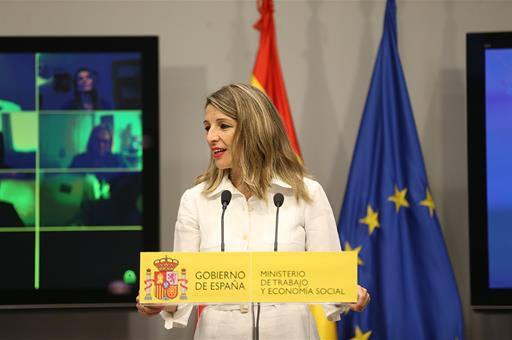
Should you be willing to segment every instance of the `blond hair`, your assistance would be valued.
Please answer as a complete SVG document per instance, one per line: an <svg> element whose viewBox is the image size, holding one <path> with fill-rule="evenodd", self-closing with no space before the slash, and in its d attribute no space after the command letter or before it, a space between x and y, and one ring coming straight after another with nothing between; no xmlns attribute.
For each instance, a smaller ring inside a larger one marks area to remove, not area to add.
<svg viewBox="0 0 512 340"><path fill-rule="evenodd" d="M233 153L233 163L239 165L241 172L241 180L252 194L262 200L273 178L277 177L291 186L297 199L302 199L308 202L311 200L303 180L305 176L309 176L302 163L293 150L278 112L266 94L252 86L244 84L232 84L223 87L209 96L206 101L205 107L210 105L233 119L237 121L232 147ZM207 170L195 180L196 184L205 182L204 193L211 193L218 187L225 175L229 173L230 169L218 169L212 157Z"/></svg>

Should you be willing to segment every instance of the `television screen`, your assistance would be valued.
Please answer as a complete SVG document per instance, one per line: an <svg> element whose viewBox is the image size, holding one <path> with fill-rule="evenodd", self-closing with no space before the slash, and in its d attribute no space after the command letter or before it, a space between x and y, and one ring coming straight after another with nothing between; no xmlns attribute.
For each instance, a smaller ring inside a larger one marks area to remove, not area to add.
<svg viewBox="0 0 512 340"><path fill-rule="evenodd" d="M468 34L467 38L468 138L468 157L471 266L471 282L472 304L477 307L512 306L512 262L508 257L512 244L512 154L510 150L512 146L512 32L510 33L490 33Z"/></svg>
<svg viewBox="0 0 512 340"><path fill-rule="evenodd" d="M159 236L159 203L158 120L158 39L154 37L0 37L0 268L2 280L0 280L1 307L96 306L118 306L133 303L138 289L139 251L158 251Z"/></svg>

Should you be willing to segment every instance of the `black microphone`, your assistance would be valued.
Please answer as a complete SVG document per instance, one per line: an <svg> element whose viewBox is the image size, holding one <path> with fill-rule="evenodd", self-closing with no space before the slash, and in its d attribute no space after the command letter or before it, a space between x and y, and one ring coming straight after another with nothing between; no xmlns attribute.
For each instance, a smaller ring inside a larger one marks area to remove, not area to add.
<svg viewBox="0 0 512 340"><path fill-rule="evenodd" d="M274 251L277 252L278 246L278 227L279 213L279 209L283 204L284 200L284 196L280 193L276 193L273 198L274 204L277 208L276 213L275 237L274 246Z"/></svg>
<svg viewBox="0 0 512 340"><path fill-rule="evenodd" d="M224 190L221 194L222 213L221 218L221 252L224 252L225 248L224 239L224 216L226 209L229 204L231 200L232 195L230 191L228 190Z"/></svg>

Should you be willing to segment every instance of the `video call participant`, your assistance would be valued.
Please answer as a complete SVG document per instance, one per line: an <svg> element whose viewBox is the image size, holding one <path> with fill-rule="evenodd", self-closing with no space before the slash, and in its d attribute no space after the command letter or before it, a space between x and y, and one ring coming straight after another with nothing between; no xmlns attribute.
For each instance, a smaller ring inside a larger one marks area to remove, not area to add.
<svg viewBox="0 0 512 340"><path fill-rule="evenodd" d="M123 156L112 153L112 147L113 137L110 129L104 125L99 125L94 127L90 134L87 145L86 152L76 155L73 159L69 167L72 168L120 168L129 167Z"/></svg>
<svg viewBox="0 0 512 340"><path fill-rule="evenodd" d="M206 131L206 141L211 151L210 164L206 171L196 179L196 185L182 195L175 229L174 252L203 252L220 251L218 218L220 211L220 197L223 190L230 190L233 195L228 209L231 217L236 222L225 226L227 251L273 251L273 224L275 217L274 194L282 193L285 198L281 212L285 209L290 213L281 215L280 230L287 231L279 235L280 249L284 251L341 251L335 219L325 193L321 185L310 177L292 149L283 124L275 107L264 93L249 85L233 84L222 88L208 97L205 106L204 127ZM261 305L260 334L261 339L319 339L314 320L306 304L265 303ZM249 339L252 331L252 314L238 304L207 305L200 318L194 339ZM148 315L160 314L165 321L165 328L186 326L192 309L192 305L144 306L137 301L137 308L141 314ZM347 306L354 311L361 311L368 305L370 298L365 288L358 286L358 302ZM343 305L327 304L323 306L327 318L334 321L339 320ZM253 229L239 230L251 224Z"/></svg>
<svg viewBox="0 0 512 340"><path fill-rule="evenodd" d="M62 109L71 110L109 110L113 108L109 103L101 98L98 93L92 71L86 68L81 68L74 74L73 80L74 98L63 106Z"/></svg>
<svg viewBox="0 0 512 340"><path fill-rule="evenodd" d="M141 189L141 173L104 173L102 174L94 174L94 177L99 179L98 188L105 197L95 197L92 195L87 197L83 197L80 207L80 211L73 222L78 225L104 226L107 225L142 225Z"/></svg>

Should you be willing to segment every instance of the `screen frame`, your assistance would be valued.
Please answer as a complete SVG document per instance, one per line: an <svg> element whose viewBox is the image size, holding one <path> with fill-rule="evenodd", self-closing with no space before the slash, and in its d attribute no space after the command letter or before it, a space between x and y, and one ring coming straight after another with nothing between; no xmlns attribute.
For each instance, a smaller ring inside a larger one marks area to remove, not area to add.
<svg viewBox="0 0 512 340"><path fill-rule="evenodd" d="M0 37L0 53L141 53L141 73L143 77L141 86L143 137L142 141L143 153L142 188L143 198L142 251L159 251L160 245L160 203L159 134L159 42L157 36L89 36L13 37ZM105 289L78 289L47 291L13 291L3 295L0 304L0 309L55 308L87 308L110 307L133 307L138 290L138 280L132 292L125 295L112 295Z"/></svg>
<svg viewBox="0 0 512 340"><path fill-rule="evenodd" d="M485 53L487 49L512 48L512 32L491 32L487 33L467 33L466 38L466 68L467 90L467 140L469 231L471 291L471 306L476 309L512 309L512 288L502 289L491 288L489 284L488 221L487 187L486 152L486 103L485 80Z"/></svg>

